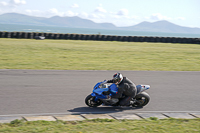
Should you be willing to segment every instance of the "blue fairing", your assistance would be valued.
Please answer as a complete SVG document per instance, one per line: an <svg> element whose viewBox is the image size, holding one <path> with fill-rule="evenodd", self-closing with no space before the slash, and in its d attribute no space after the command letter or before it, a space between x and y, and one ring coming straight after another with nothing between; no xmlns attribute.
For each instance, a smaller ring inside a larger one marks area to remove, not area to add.
<svg viewBox="0 0 200 133"><path fill-rule="evenodd" d="M96 94L95 93L91 93L91 96L96 96Z"/></svg>
<svg viewBox="0 0 200 133"><path fill-rule="evenodd" d="M94 90L98 88L101 83L102 83L104 82L100 82L98 83L94 86Z"/></svg>
<svg viewBox="0 0 200 133"><path fill-rule="evenodd" d="M107 88L98 88L92 91L98 95L101 95L103 93L101 92L108 91L110 90Z"/></svg>
<svg viewBox="0 0 200 133"><path fill-rule="evenodd" d="M105 92L103 91L110 91L111 92L110 96L115 95L117 93L118 89L116 85L114 84L111 85L107 88L99 88L99 85L104 82L100 82L98 83L94 86L93 93L91 95L96 97L98 100L98 98L101 99L107 99L107 97L101 93Z"/></svg>
<svg viewBox="0 0 200 133"><path fill-rule="evenodd" d="M113 95L117 94L118 90L117 85L115 84L113 84L109 86L109 89L112 95Z"/></svg>
<svg viewBox="0 0 200 133"><path fill-rule="evenodd" d="M97 88L93 90L94 95L93 93L94 96L95 94L98 98L102 99L106 99L107 97L101 93L105 92L103 91L108 91L110 89L106 88Z"/></svg>

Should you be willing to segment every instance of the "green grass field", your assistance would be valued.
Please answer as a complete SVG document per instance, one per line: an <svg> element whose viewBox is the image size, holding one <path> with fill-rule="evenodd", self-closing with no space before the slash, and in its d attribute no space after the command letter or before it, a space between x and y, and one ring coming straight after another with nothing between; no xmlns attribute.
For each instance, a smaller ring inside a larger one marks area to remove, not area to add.
<svg viewBox="0 0 200 133"><path fill-rule="evenodd" d="M43 121L27 122L19 121L14 121L8 124L0 124L0 132L9 133L156 133L199 133L200 131L200 119L189 119L191 120L183 119L168 119L158 120L154 118L153 119L139 120L124 120L120 121L116 120L100 119L88 120L77 122L69 122L59 121L53 122Z"/></svg>
<svg viewBox="0 0 200 133"><path fill-rule="evenodd" d="M0 38L0 69L43 69L66 70L130 70L173 71L200 71L200 45L196 44L180 44L158 43L121 42L97 41L87 41L65 40L44 40L22 39L6 39Z"/></svg>

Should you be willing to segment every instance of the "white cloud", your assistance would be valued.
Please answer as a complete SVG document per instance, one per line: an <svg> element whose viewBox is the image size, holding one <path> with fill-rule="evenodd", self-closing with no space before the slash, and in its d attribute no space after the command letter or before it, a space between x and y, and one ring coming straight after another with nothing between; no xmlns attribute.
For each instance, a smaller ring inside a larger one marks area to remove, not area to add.
<svg viewBox="0 0 200 133"><path fill-rule="evenodd" d="M38 10L34 10L26 9L28 10L24 10L26 11L21 13L25 13L27 15L39 17L48 17L48 13L47 15L45 12Z"/></svg>
<svg viewBox="0 0 200 133"><path fill-rule="evenodd" d="M107 12L102 6L98 6L97 8L96 6L95 12L100 13L107 13Z"/></svg>
<svg viewBox="0 0 200 133"><path fill-rule="evenodd" d="M100 2L99 7L102 7L102 4Z"/></svg>
<svg viewBox="0 0 200 133"><path fill-rule="evenodd" d="M16 7L20 5L25 5L26 3L26 1L24 0L10 0L9 2L5 2L5 1L0 2L0 6L9 7Z"/></svg>
<svg viewBox="0 0 200 133"><path fill-rule="evenodd" d="M32 13L41 13L41 11L37 10L31 10L27 9L27 10L24 11L31 14Z"/></svg>
<svg viewBox="0 0 200 133"><path fill-rule="evenodd" d="M70 16L68 17L76 16L79 14L72 11L68 10L70 11L64 12L63 16ZM60 14L62 14L61 12Z"/></svg>
<svg viewBox="0 0 200 133"><path fill-rule="evenodd" d="M53 9L49 9L48 12L54 14L58 14L59 13L57 9L55 8L51 8Z"/></svg>
<svg viewBox="0 0 200 133"><path fill-rule="evenodd" d="M78 4L74 4L70 7L73 8L78 8L80 6Z"/></svg>
<svg viewBox="0 0 200 133"><path fill-rule="evenodd" d="M66 16L70 17L74 16L78 16L79 14L69 10L65 12L62 12L55 8L51 8L51 9L45 11L37 10L30 10L28 9L24 12L27 12L25 13L32 16L43 17L48 17L46 18L54 16L66 17ZM84 16L84 15L88 16L87 15L83 13L84 14L80 14Z"/></svg>
<svg viewBox="0 0 200 133"><path fill-rule="evenodd" d="M154 13L156 14L152 14L150 17L146 17L146 19L154 20L158 21L159 20L171 20L172 18L165 16L159 13Z"/></svg>
<svg viewBox="0 0 200 133"><path fill-rule="evenodd" d="M101 14L97 14L91 13L93 14L89 14L88 18L93 19L101 19L105 18L105 15Z"/></svg>
<svg viewBox="0 0 200 133"><path fill-rule="evenodd" d="M18 8L21 4L22 5L26 4L26 1L24 0L8 0L10 1L7 0L9 2L5 2L7 1L5 0L3 1L1 1L0 4L0 10L1 8L0 14L8 13L13 12L20 13L20 9L17 9L17 6ZM23 13L26 11L21 11Z"/></svg>
<svg viewBox="0 0 200 133"><path fill-rule="evenodd" d="M159 13L156 13L149 16L150 17L145 17L145 18L144 22L146 20L153 21L166 20L170 21L169 20L171 21L178 20L180 21L181 20L185 20L185 18L183 17L178 17L174 18L176 17L171 18L173 17L168 17L163 15Z"/></svg>
<svg viewBox="0 0 200 133"><path fill-rule="evenodd" d="M2 1L4 2L0 2L0 6L7 6L8 4L9 3Z"/></svg>
<svg viewBox="0 0 200 133"><path fill-rule="evenodd" d="M12 5L17 5L26 4L26 1L24 0L10 0L9 4L10 3Z"/></svg>
<svg viewBox="0 0 200 133"><path fill-rule="evenodd" d="M9 11L14 11L12 10L21 5L27 4L26 3L26 1L24 0L10 0L9 2L5 2L5 1L0 2L0 7L4 9L4 11L8 10Z"/></svg>
<svg viewBox="0 0 200 133"><path fill-rule="evenodd" d="M78 14L79 17L84 18L88 18L89 14L88 16L88 13L84 12L82 12Z"/></svg>
<svg viewBox="0 0 200 133"><path fill-rule="evenodd" d="M120 9L117 13L117 15L122 16L128 16L129 12L127 9Z"/></svg>
<svg viewBox="0 0 200 133"><path fill-rule="evenodd" d="M99 17L95 14L90 14L88 17L92 19L95 19Z"/></svg>

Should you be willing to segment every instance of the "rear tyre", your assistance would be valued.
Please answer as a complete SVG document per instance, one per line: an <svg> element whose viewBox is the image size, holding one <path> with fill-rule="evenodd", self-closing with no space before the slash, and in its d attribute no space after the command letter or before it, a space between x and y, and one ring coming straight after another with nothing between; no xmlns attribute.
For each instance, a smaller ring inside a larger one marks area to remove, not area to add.
<svg viewBox="0 0 200 133"><path fill-rule="evenodd" d="M145 92L143 92L141 93L137 95L136 96L135 98L136 102L131 106L136 107L142 107L148 104L150 100L150 96Z"/></svg>
<svg viewBox="0 0 200 133"><path fill-rule="evenodd" d="M94 102L95 98L96 97L89 95L88 95L85 100L85 104L90 107L96 107L101 105L102 103L103 102L99 100L95 101Z"/></svg>

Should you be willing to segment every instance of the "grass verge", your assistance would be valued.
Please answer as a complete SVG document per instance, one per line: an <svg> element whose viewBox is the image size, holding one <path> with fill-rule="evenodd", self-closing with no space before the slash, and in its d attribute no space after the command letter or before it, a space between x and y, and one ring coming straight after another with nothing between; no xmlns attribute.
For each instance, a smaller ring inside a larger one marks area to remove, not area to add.
<svg viewBox="0 0 200 133"><path fill-rule="evenodd" d="M58 40L45 40L11 39L4 39L0 38L0 69L46 69L69 70L140 70L163 71L200 71L200 45L196 44L180 44L158 43L121 42L93 41Z"/></svg>
<svg viewBox="0 0 200 133"><path fill-rule="evenodd" d="M27 132L36 133L95 133L110 133L108 132L115 133L156 133L154 132L163 133L199 133L200 131L200 119L172 119L174 118L160 120L156 119L153 119L149 118L151 119L139 120L124 120L120 121L116 120L100 119L88 120L77 122L69 122L59 121L53 122L43 121L25 122L21 120L16 120L8 124L1 124L0 127L0 132L7 133L18 133L16 132L25 133L29 133Z"/></svg>

